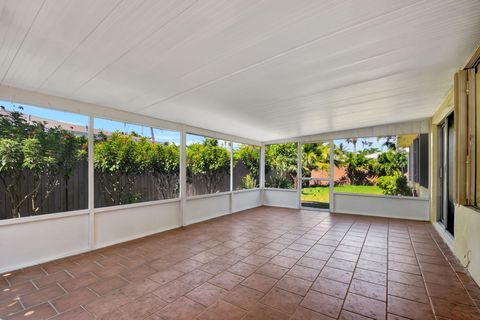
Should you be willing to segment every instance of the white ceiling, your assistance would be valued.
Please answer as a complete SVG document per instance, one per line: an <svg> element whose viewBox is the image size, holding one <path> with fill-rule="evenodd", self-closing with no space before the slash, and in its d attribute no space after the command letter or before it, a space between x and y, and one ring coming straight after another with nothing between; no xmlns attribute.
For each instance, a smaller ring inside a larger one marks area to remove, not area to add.
<svg viewBox="0 0 480 320"><path fill-rule="evenodd" d="M417 119L431 116L451 84L454 71L464 63L480 40L480 0L331 0L100 0L0 0L0 80L1 84L101 105L262 141Z"/></svg>

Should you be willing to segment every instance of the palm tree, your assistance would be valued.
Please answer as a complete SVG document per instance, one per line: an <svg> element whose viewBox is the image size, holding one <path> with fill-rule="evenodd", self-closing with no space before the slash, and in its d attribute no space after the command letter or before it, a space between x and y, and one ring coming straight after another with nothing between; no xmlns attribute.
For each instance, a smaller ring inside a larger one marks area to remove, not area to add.
<svg viewBox="0 0 480 320"><path fill-rule="evenodd" d="M308 143L302 145L302 170L303 176L307 177L311 177L311 171L316 169L318 168L317 163L318 159L317 150L318 147L316 143Z"/></svg>
<svg viewBox="0 0 480 320"><path fill-rule="evenodd" d="M348 143L352 143L353 147L353 153L356 154L356 147L358 140L357 138L350 138L346 139L347 144Z"/></svg>
<svg viewBox="0 0 480 320"><path fill-rule="evenodd" d="M385 137L385 142L381 145L386 147L392 150L396 150L396 142L397 138L394 136L389 136ZM377 139L380 140L380 138Z"/></svg>

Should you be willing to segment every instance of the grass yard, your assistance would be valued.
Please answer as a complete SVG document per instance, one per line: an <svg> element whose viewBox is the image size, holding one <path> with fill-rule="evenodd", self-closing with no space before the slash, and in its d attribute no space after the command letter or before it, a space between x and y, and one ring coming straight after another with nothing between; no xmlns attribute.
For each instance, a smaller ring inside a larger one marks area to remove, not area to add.
<svg viewBox="0 0 480 320"><path fill-rule="evenodd" d="M329 190L328 186L319 186L317 187L302 188L301 200L307 202L318 202L329 203ZM338 186L334 187L334 192L358 193L367 194L382 194L382 190L377 186L350 186Z"/></svg>

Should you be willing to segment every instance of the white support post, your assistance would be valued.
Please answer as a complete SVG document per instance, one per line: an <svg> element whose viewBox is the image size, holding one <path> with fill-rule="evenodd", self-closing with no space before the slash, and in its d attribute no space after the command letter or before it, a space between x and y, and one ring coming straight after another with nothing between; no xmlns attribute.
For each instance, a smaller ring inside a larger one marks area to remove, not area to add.
<svg viewBox="0 0 480 320"><path fill-rule="evenodd" d="M95 192L94 191L94 117L91 113L89 116L88 133L88 209L89 213L88 224L88 243L89 249L94 249L95 243L95 226L94 205L95 207L94 196Z"/></svg>
<svg viewBox="0 0 480 320"><path fill-rule="evenodd" d="M183 125L181 130L180 153L180 209L179 226L185 226L185 218L187 190L186 153L186 135L185 128Z"/></svg>
<svg viewBox="0 0 480 320"><path fill-rule="evenodd" d="M230 149L230 194L229 211L230 215L233 211L233 142L231 141L229 141Z"/></svg>
<svg viewBox="0 0 480 320"><path fill-rule="evenodd" d="M335 158L334 149L334 141L330 139L330 156L329 161L330 159L329 172L329 206L330 212L335 212L334 193L334 156Z"/></svg>
<svg viewBox="0 0 480 320"><path fill-rule="evenodd" d="M302 144L301 142L297 142L297 183L298 203L298 209L302 208L301 207L301 203L302 185Z"/></svg>
<svg viewBox="0 0 480 320"><path fill-rule="evenodd" d="M263 143L261 144L260 155L260 185L259 185L261 189L261 204L264 205L265 203L265 144Z"/></svg>

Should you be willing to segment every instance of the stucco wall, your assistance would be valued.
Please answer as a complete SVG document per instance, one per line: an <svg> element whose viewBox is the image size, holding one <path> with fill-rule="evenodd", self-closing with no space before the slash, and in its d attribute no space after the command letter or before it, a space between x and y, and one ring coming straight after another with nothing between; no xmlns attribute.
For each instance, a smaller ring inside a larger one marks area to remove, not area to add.
<svg viewBox="0 0 480 320"><path fill-rule="evenodd" d="M455 255L468 270L476 282L480 285L480 211L473 208L461 206L455 206L454 236L453 240L445 235L444 238L451 246ZM430 149L431 177L431 222L436 224L438 219L437 215L438 213L438 173L436 169L439 161L437 153L438 151L437 146L438 142L437 131L437 126L454 108L452 88L448 93L432 118L432 124L430 136L431 145Z"/></svg>
<svg viewBox="0 0 480 320"><path fill-rule="evenodd" d="M454 253L459 258L463 265L467 267L470 273L477 283L480 284L480 211L477 209L461 206L457 206L455 209L455 237L453 243Z"/></svg>

